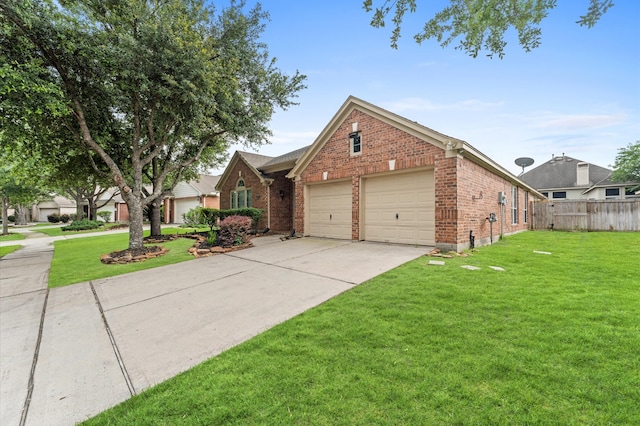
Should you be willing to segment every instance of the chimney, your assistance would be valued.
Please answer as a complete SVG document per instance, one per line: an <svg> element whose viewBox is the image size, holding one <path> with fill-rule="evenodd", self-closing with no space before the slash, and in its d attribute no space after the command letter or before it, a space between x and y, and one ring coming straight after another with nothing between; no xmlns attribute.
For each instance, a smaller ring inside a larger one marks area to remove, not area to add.
<svg viewBox="0 0 640 426"><path fill-rule="evenodd" d="M577 168L577 177L576 186L590 186L589 171L589 163L585 162L578 162L576 166Z"/></svg>

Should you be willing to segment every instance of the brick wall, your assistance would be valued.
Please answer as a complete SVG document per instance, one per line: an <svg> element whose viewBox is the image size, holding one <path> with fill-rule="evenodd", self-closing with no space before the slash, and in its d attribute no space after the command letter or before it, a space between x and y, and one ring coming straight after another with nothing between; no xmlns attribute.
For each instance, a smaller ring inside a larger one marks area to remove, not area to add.
<svg viewBox="0 0 640 426"><path fill-rule="evenodd" d="M245 187L252 190L252 207L261 209L265 212L262 219L258 224L258 229L265 229L267 226L267 206L268 188L263 185L259 177L248 167L244 161L240 160L236 164L230 173L228 178L224 184L220 189L220 209L231 209L231 201L230 197L231 191L235 190L238 180L242 177L245 182Z"/></svg>
<svg viewBox="0 0 640 426"><path fill-rule="evenodd" d="M294 189L293 182L285 177L289 170L269 174L269 178L273 179L270 190L271 220L271 229L275 232L280 232L289 233L293 228L293 209ZM282 197L280 191L282 191Z"/></svg>
<svg viewBox="0 0 640 426"><path fill-rule="evenodd" d="M523 219L523 209L524 192L519 188L519 224L511 224L511 182L464 158L464 154L448 158L442 148L414 136L358 110L354 110L339 126L320 151L301 173L296 182L295 230L304 230L304 186L310 183L323 181L323 172L327 172L327 182L348 178L352 180L352 240L360 240L359 205L361 176L389 172L389 160L395 160L395 170L430 167L434 168L435 194L436 246L459 251L469 246L469 231L473 230L477 245L488 244L490 235L489 223L485 218L494 211L500 220L500 212L497 200L499 191L505 191L510 203L505 207L503 220L505 234L521 231L528 228ZM361 134L362 152L360 156L351 156L349 136L356 121ZM493 224L494 241L499 237L501 221Z"/></svg>

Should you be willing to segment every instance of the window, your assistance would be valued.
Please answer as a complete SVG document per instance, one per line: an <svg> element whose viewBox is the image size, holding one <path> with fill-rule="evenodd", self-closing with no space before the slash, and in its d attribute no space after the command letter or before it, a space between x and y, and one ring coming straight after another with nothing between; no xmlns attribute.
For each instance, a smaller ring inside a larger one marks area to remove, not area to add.
<svg viewBox="0 0 640 426"><path fill-rule="evenodd" d="M529 198L529 194L530 193L526 192L524 194L524 203L523 210L524 222L525 224L528 223L528 210Z"/></svg>
<svg viewBox="0 0 640 426"><path fill-rule="evenodd" d="M619 198L620 194L620 189L618 188L606 188L606 198Z"/></svg>
<svg viewBox="0 0 640 426"><path fill-rule="evenodd" d="M511 193L512 204L511 208L512 212L512 224L517 224L518 222L518 188L514 186L513 188L512 186L512 195Z"/></svg>
<svg viewBox="0 0 640 426"><path fill-rule="evenodd" d="M548 198L549 193L547 192L542 192L541 194L546 197Z"/></svg>
<svg viewBox="0 0 640 426"><path fill-rule="evenodd" d="M565 199L566 197L566 191L556 191L552 193L552 198L555 199Z"/></svg>
<svg viewBox="0 0 640 426"><path fill-rule="evenodd" d="M350 143L350 154L353 156L357 155L361 155L362 146L361 139L361 134L358 132L354 132L349 135Z"/></svg>
<svg viewBox="0 0 640 426"><path fill-rule="evenodd" d="M231 191L230 197L231 205L231 209L241 208L245 208L252 207L252 190L246 188L244 179L239 179L236 185L236 189Z"/></svg>

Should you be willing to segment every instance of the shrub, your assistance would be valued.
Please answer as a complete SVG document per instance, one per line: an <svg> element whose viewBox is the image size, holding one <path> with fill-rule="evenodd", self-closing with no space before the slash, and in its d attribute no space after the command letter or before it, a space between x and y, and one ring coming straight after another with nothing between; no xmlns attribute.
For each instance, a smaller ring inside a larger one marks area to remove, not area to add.
<svg viewBox="0 0 640 426"><path fill-rule="evenodd" d="M111 218L111 212L109 211L100 211L98 212L97 213L97 217L98 216L103 219L103 220L105 223L109 223Z"/></svg>
<svg viewBox="0 0 640 426"><path fill-rule="evenodd" d="M263 210L255 208L238 208L240 209L220 210L220 220L230 216L245 216L251 218L252 222L252 228L256 229L259 221L262 217L264 213Z"/></svg>
<svg viewBox="0 0 640 426"><path fill-rule="evenodd" d="M59 213L55 213L48 215L47 218L50 223L59 223L60 221L60 217Z"/></svg>
<svg viewBox="0 0 640 426"><path fill-rule="evenodd" d="M60 215L60 221L63 223L68 223L70 219L70 215L65 213Z"/></svg>
<svg viewBox="0 0 640 426"><path fill-rule="evenodd" d="M7 218L8 222L15 222L15 215L9 215Z"/></svg>
<svg viewBox="0 0 640 426"><path fill-rule="evenodd" d="M196 227L205 224L202 213L203 207L196 207L183 214L184 223L189 226Z"/></svg>
<svg viewBox="0 0 640 426"><path fill-rule="evenodd" d="M78 220L73 222L69 225L65 226L60 229L63 231L75 231L95 229L99 228L102 224L99 222L86 219L81 219L83 220Z"/></svg>
<svg viewBox="0 0 640 426"><path fill-rule="evenodd" d="M247 232L251 229L251 217L235 215L227 217L219 222L220 229L218 233L218 241L220 246L225 247L229 247L247 242L246 241Z"/></svg>
<svg viewBox="0 0 640 426"><path fill-rule="evenodd" d="M74 214L70 214L69 217L72 222L75 221L84 219L85 217L84 213L81 214L79 218L75 212Z"/></svg>

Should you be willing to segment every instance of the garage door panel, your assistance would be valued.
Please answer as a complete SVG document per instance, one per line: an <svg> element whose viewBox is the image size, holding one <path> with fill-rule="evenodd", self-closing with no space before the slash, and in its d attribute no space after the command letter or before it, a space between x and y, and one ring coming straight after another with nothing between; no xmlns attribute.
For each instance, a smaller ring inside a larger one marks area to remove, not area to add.
<svg viewBox="0 0 640 426"><path fill-rule="evenodd" d="M309 235L313 236L330 238L351 239L352 209L352 194L350 181L316 185L309 186Z"/></svg>
<svg viewBox="0 0 640 426"><path fill-rule="evenodd" d="M364 236L365 240L410 244L435 245L435 196L433 171L423 171L369 178L364 181Z"/></svg>

